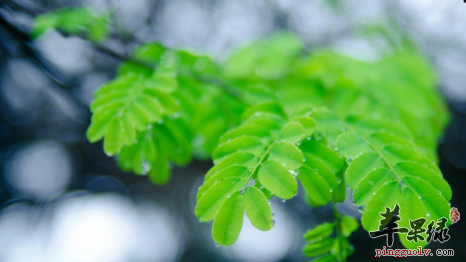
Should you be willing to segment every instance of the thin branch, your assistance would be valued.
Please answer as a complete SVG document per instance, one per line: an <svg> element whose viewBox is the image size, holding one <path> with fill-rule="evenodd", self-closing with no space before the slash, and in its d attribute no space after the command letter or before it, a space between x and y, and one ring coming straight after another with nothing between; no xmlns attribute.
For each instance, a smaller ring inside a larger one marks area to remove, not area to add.
<svg viewBox="0 0 466 262"><path fill-rule="evenodd" d="M2 0L3 7L4 6L11 8L10 9L24 13L34 16L40 15L42 13L41 10L35 8L22 2L19 2L11 0Z"/></svg>
<svg viewBox="0 0 466 262"><path fill-rule="evenodd" d="M97 44L92 42L88 39L86 34L73 34L72 36L78 37L92 44L93 49L109 57L122 61L126 61L141 66L146 67L150 69L154 69L158 66L154 63L149 63L145 61L135 58L129 55L120 53L108 47L101 44ZM237 93L232 91L230 86L226 83L219 79L214 78L210 77L209 78L196 75L188 75L191 77L201 82L208 83L218 86L225 94L230 96L234 98L243 104L247 104ZM41 10L37 10L31 7L29 7L11 0L4 0L3 5L15 10L26 13L32 16L35 16L45 12ZM41 63L43 67L47 69L35 51L31 47L26 44L29 52L28 53ZM31 39L28 34L16 28L14 29L22 34L22 39L25 43ZM56 29L60 33L65 36L70 36L72 35L62 30Z"/></svg>

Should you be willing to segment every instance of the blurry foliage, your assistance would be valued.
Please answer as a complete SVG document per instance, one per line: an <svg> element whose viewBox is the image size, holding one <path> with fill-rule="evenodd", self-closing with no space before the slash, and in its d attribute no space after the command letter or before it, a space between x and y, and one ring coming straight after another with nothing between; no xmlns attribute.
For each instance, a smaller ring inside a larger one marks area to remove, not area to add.
<svg viewBox="0 0 466 262"><path fill-rule="evenodd" d="M362 226L366 231L378 230L379 215L387 206L400 205L403 219L399 226L406 226L410 219L425 217L435 220L448 214L452 192L437 166L436 144L448 120L448 114L443 101L435 89L436 80L433 72L421 55L409 45L375 62L364 62L326 50L306 51L298 38L283 32L237 50L222 63L217 63L207 56L201 56L182 50L169 49L159 44L144 44L135 50L133 56L120 66L117 77L99 89L91 106L92 122L87 134L91 143L103 139L105 153L116 156L121 169L147 176L156 184L168 182L171 165L185 166L194 158L213 159L214 165L205 176L204 184L199 188L195 212L201 222L213 221L212 235L217 244L230 245L236 241L242 226L244 213L255 227L261 230L270 230L275 223L269 201L274 195L284 201L297 195L299 180L305 192L304 197L309 206L318 207L333 203L336 219L312 229L303 236L308 243L302 251L310 257L321 256L315 261L343 261L353 251L347 237L359 226L354 219L339 214L335 204L346 200L346 185L352 189L355 204L364 210L361 220ZM85 9L70 9L38 17L33 35L37 35L49 28L57 28L69 33L78 33L83 29L88 30L92 41L91 25L98 21ZM406 242L402 234L401 240L405 247L414 248L414 243Z"/></svg>
<svg viewBox="0 0 466 262"><path fill-rule="evenodd" d="M331 223L330 222L324 223L310 230L303 235L307 243L303 249L304 254L309 257L313 257L320 256L312 261L317 262L325 262L344 261L354 250L351 244L349 243L348 238L359 226L357 220L348 216L341 216L337 214L335 222ZM336 237L330 237L336 231Z"/></svg>
<svg viewBox="0 0 466 262"><path fill-rule="evenodd" d="M106 39L109 32L109 29L107 25L107 18L104 16L98 16L94 14L89 10L85 8L67 8L39 16L35 18L32 35L35 39L40 36L50 29L56 29L60 30L64 33L73 34L78 34L85 33L89 39L94 42L100 42Z"/></svg>

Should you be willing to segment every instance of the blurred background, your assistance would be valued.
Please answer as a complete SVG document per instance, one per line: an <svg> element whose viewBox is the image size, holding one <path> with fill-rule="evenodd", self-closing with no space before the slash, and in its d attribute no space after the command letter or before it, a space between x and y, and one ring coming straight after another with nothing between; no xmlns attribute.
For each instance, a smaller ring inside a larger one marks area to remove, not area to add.
<svg viewBox="0 0 466 262"><path fill-rule="evenodd" d="M459 0L412 0L408 1L356 0L101 0L0 0L0 262L123 262L226 261L264 262L307 261L301 251L304 241L301 236L308 228L333 218L329 208L309 209L299 197L285 203L272 203L276 216L276 226L269 232L258 231L246 220L238 241L231 248L217 247L210 235L210 224L200 224L194 215L195 193L211 163L195 161L186 168L174 168L171 181L166 186L154 186L147 178L121 172L114 159L104 155L101 143L90 144L84 135L90 120L89 104L97 87L114 77L119 60L100 51L87 41L50 31L33 43L29 36L34 15L69 6L88 6L94 10L113 13L114 33L105 44L106 48L125 55L140 42L156 41L175 48L184 48L211 55L220 60L236 47L270 35L279 30L288 30L301 37L311 51L315 48L329 48L363 60L374 60L391 50L381 36L368 33L367 28L384 28L387 32L403 29L430 60L438 73L438 88L448 103L452 116L451 122L439 144L440 168L453 190L452 206L466 212L466 77L466 4ZM350 239L357 249L348 261L368 261L374 257L374 249L384 246L385 238L373 239L360 228ZM455 257L441 259L448 261L466 261L466 227L462 220L450 228L451 240L443 244L434 244L429 248L454 248ZM356 207L349 203L338 206L344 214L361 216ZM438 261L438 257L404 259L412 261ZM377 258L383 262L400 258Z"/></svg>

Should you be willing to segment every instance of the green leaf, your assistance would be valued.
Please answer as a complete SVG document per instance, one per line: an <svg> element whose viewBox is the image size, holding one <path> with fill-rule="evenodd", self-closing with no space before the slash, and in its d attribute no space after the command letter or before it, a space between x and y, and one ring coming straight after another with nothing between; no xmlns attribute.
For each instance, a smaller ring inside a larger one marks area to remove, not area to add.
<svg viewBox="0 0 466 262"><path fill-rule="evenodd" d="M307 231L304 235L304 239L308 242L314 242L329 237L333 232L335 227L335 223L325 223Z"/></svg>
<svg viewBox="0 0 466 262"><path fill-rule="evenodd" d="M167 182L170 176L170 163L172 162L178 165L183 165L190 161L192 156L190 139L191 135L185 124L183 119L179 118L164 118L164 121L151 125L149 129L139 132L131 145L122 147L120 152L117 156L118 163L121 168L127 172L132 171L136 174L141 175L149 174L149 178L156 184L163 184ZM125 117L129 119L130 115Z"/></svg>
<svg viewBox="0 0 466 262"><path fill-rule="evenodd" d="M277 161L269 160L264 163L260 168L258 174L258 178L261 184L268 190L278 197L282 199L290 199L297 194L297 182L293 175L281 164Z"/></svg>
<svg viewBox="0 0 466 262"><path fill-rule="evenodd" d="M254 226L259 229L265 231L269 230L274 226L272 211L269 203L267 198L262 191L257 188L253 187L247 187L244 191L244 205L246 214L249 219Z"/></svg>
<svg viewBox="0 0 466 262"><path fill-rule="evenodd" d="M306 135L303 127L299 122L288 122L288 123L284 125L280 132L278 136L279 140L289 142L291 143L295 143L301 141L305 136Z"/></svg>
<svg viewBox="0 0 466 262"><path fill-rule="evenodd" d="M352 161L346 172L346 176L347 182L351 187L355 187L363 178L367 174L373 170L379 168L383 168L385 165L383 161L377 154L373 153L365 153Z"/></svg>
<svg viewBox="0 0 466 262"><path fill-rule="evenodd" d="M293 170L301 167L304 161L304 157L300 149L294 145L288 142L277 142L273 147L271 151L268 159L276 161L289 170Z"/></svg>
<svg viewBox="0 0 466 262"><path fill-rule="evenodd" d="M335 240L333 248L331 253L336 256L342 258L339 260L345 260L346 258L347 257L352 254L354 249L353 248L350 244L347 237L341 236L339 238Z"/></svg>
<svg viewBox="0 0 466 262"><path fill-rule="evenodd" d="M306 116L300 116L293 119L297 121L303 126L305 136L307 136L307 137L313 134L316 126L316 124L313 118Z"/></svg>
<svg viewBox="0 0 466 262"><path fill-rule="evenodd" d="M342 216L341 219L341 229L343 236L349 237L353 231L354 232L359 226L358 221L352 217L348 216Z"/></svg>
<svg viewBox="0 0 466 262"><path fill-rule="evenodd" d="M334 245L335 239L331 238L326 238L321 240L307 244L308 245L304 246L303 251L304 255L309 257L313 257L317 256L322 255L330 251Z"/></svg>
<svg viewBox="0 0 466 262"><path fill-rule="evenodd" d="M409 221L419 218L427 218L427 223L423 226L427 229L427 224L431 221L436 221L443 217L448 218L450 210L450 206L443 196L438 193L437 189L433 187L422 179L415 177L405 177L403 181L408 186L403 189L402 196L400 202L400 215L402 219L398 224L401 227L405 227L410 228ZM424 246L427 244L425 240L416 243L407 241L406 234L402 236L399 236L401 241L406 248L417 248L417 246ZM450 220L447 220L446 226L452 225L451 224Z"/></svg>
<svg viewBox="0 0 466 262"><path fill-rule="evenodd" d="M332 199L332 187L327 183L325 178L320 173L306 167L302 167L299 171L298 178L307 194L311 205L316 207L325 205L329 203Z"/></svg>
<svg viewBox="0 0 466 262"><path fill-rule="evenodd" d="M328 254L329 255L325 255L317 258L311 261L314 262L336 262L338 261L336 257L334 255Z"/></svg>
<svg viewBox="0 0 466 262"><path fill-rule="evenodd" d="M151 165L150 170L148 175L150 180L155 184L159 185L167 183L170 173L170 168L168 160L166 158L163 153L162 149L161 149L159 145L157 149L158 151L158 157L156 157L154 163Z"/></svg>
<svg viewBox="0 0 466 262"><path fill-rule="evenodd" d="M224 134L220 139L220 143L222 143L235 138L247 135L256 137L264 139L268 138L271 135L267 129L261 126L253 124L246 124L231 130Z"/></svg>
<svg viewBox="0 0 466 262"><path fill-rule="evenodd" d="M256 117L260 117L265 116L271 117L286 118L286 114L283 109L279 104L272 102L268 102L270 103L263 103L256 105L252 106L245 110L242 116L243 121L244 120L253 119Z"/></svg>
<svg viewBox="0 0 466 262"><path fill-rule="evenodd" d="M44 16L39 16L34 19L34 23L32 33L31 33L34 38L36 38L40 36L46 32L47 30L55 28L59 23L60 21L59 17L55 15L42 15Z"/></svg>
<svg viewBox="0 0 466 262"><path fill-rule="evenodd" d="M373 197L369 202L365 208L361 218L362 227L367 231L378 231L381 218L380 213L385 211L385 207L393 208L397 204L399 204L401 199L402 193L401 189L397 183L398 182L393 181L386 184L379 190L376 193ZM406 217L403 219L407 219Z"/></svg>
<svg viewBox="0 0 466 262"><path fill-rule="evenodd" d="M241 152L237 152L237 153L230 154L230 155L222 159L222 160L215 164L215 166L211 168L207 174L206 173L205 181L209 180L212 176L224 169L235 165L251 168L255 166L258 160L256 156L250 153Z"/></svg>
<svg viewBox="0 0 466 262"><path fill-rule="evenodd" d="M335 201L344 201L346 192L342 177L343 159L333 150L328 147L321 141L316 141L314 139L303 141L300 147L304 154L306 161L303 168L300 169L298 176L304 188L308 195L308 199L311 205L316 207L326 205L332 200L332 195Z"/></svg>
<svg viewBox="0 0 466 262"><path fill-rule="evenodd" d="M237 239L241 230L243 221L244 207L243 198L240 192L236 192L225 200L221 206L218 213L215 217L212 228L212 235L214 239L218 244L228 246L232 245Z"/></svg>
<svg viewBox="0 0 466 262"><path fill-rule="evenodd" d="M215 174L207 180L204 183L198 190L196 197L196 200L199 200L202 195L214 185L224 179L231 178L247 179L249 175L249 171L247 167L235 165L224 169Z"/></svg>
<svg viewBox="0 0 466 262"><path fill-rule="evenodd" d="M258 138L251 136L242 136L225 142L219 145L215 150L213 154L213 159L217 162L229 155L230 155L239 151L241 152L250 153L257 156L261 154L265 150L265 146Z"/></svg>
<svg viewBox="0 0 466 262"><path fill-rule="evenodd" d="M64 8L50 13L37 16L34 20L33 29L31 33L34 38L36 38L40 36L50 29L57 29L61 30L65 33L76 34L83 32L87 33L90 40L94 42L101 42L108 36L108 28L106 24L106 18L103 16L93 14L91 11L85 8L77 7L71 8Z"/></svg>
<svg viewBox="0 0 466 262"><path fill-rule="evenodd" d="M260 77L267 78L279 78L288 72L293 59L298 55L302 47L302 43L295 36L285 33L279 33L266 40L253 43L249 46L241 49L229 56L225 63L225 72L227 76L238 78L245 78L249 77L254 78ZM275 56L270 54L280 54L280 56Z"/></svg>
<svg viewBox="0 0 466 262"><path fill-rule="evenodd" d="M198 218L200 222L206 222L214 219L216 216L220 207L225 199L226 199L232 194L236 192L241 189L244 185L244 180L237 178L230 178L221 180L204 193L198 202L195 209L195 213Z"/></svg>
<svg viewBox="0 0 466 262"><path fill-rule="evenodd" d="M99 43L105 40L109 34L109 30L106 21L102 19L103 20L97 20L90 24L88 28L88 32L89 38L92 42Z"/></svg>
<svg viewBox="0 0 466 262"><path fill-rule="evenodd" d="M331 173L336 174L341 171L344 165L344 162L340 155L321 141L310 140L306 140L301 143L300 148L306 156L311 156L318 159ZM305 161L309 163L313 161Z"/></svg>
<svg viewBox="0 0 466 262"><path fill-rule="evenodd" d="M354 202L359 205L366 205L371 198L376 194L376 192L389 182L393 181L393 175L388 169L384 168L378 168L371 171L355 186L353 196Z"/></svg>
<svg viewBox="0 0 466 262"><path fill-rule="evenodd" d="M89 141L95 142L104 137L104 148L107 154L111 155L118 154L123 146L135 143L136 131L142 131L152 123L162 120L162 116L173 114L177 109L174 99L160 91L156 85L148 84L158 80L141 75L129 74L120 76L115 80L101 87L95 94L95 99L91 105L91 110L93 114L87 134ZM155 73L160 72L156 69ZM162 61L162 69L164 61Z"/></svg>
<svg viewBox="0 0 466 262"><path fill-rule="evenodd" d="M370 152L371 150L370 146L366 144L362 137L361 138L358 134L352 133L344 133L338 137L337 143L338 145L338 151L344 156L351 159L354 158L360 154L366 152Z"/></svg>

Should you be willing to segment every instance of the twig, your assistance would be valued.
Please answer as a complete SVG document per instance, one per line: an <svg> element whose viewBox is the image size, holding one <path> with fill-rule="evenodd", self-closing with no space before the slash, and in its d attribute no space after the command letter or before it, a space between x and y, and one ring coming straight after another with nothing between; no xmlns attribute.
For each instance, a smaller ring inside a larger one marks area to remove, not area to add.
<svg viewBox="0 0 466 262"><path fill-rule="evenodd" d="M6 6L13 10L14 10L29 14L29 15L36 16L42 13L41 11L31 6L26 5L26 4L10 0L2 0L4 6Z"/></svg>
<svg viewBox="0 0 466 262"><path fill-rule="evenodd" d="M99 44L93 43L89 40L85 34L72 34L92 44L93 49L103 54L118 60L131 62L131 63L151 69L154 69L158 66L154 63L150 63L113 50L106 46ZM214 78L210 77L208 78L195 75L188 75L201 82L208 83L218 86L224 93L234 98L243 104L247 104L237 93L232 91L230 86L226 83L219 79ZM37 10L11 0L4 0L3 5L15 10L23 12L28 14L34 16L44 13L42 10ZM37 61L41 63L46 70L50 70L43 63L39 58L36 52L30 46L26 45L28 49L28 54L34 57ZM27 43L30 39L28 34L16 28L14 29L22 34L22 40ZM57 29L58 32L65 36L71 36L70 34L61 30ZM14 26L10 24L10 26Z"/></svg>

